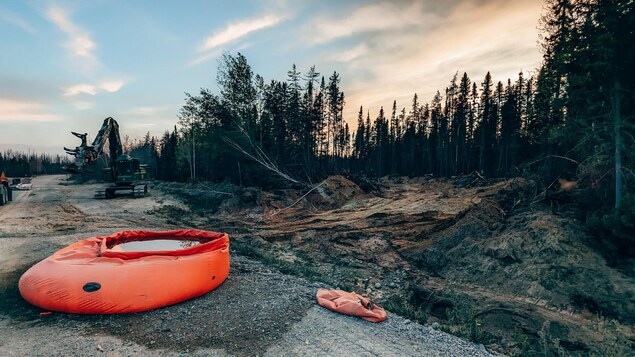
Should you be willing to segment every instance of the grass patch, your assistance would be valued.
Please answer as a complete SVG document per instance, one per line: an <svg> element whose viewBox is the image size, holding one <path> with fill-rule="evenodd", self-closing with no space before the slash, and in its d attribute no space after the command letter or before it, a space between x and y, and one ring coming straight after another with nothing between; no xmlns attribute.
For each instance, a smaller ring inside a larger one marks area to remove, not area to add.
<svg viewBox="0 0 635 357"><path fill-rule="evenodd" d="M465 296L458 293L451 287L447 287L443 292L443 298L453 303L446 311L446 319L441 325L442 330L457 336L464 338L473 342L485 344L496 340L495 336L484 330L483 321L479 319L476 313L476 309L473 301Z"/></svg>
<svg viewBox="0 0 635 357"><path fill-rule="evenodd" d="M477 343L485 343L495 340L494 336L484 330L482 322L477 316L472 302L468 299L457 294L451 289L445 289L440 291L428 290L415 287L411 288L389 297L382 304L386 309L396 314L420 323L426 323L431 314L441 319L441 330Z"/></svg>
<svg viewBox="0 0 635 357"><path fill-rule="evenodd" d="M381 303L386 310L398 315L423 324L427 322L429 315L425 308L412 304L413 295L413 291L405 291L391 296Z"/></svg>
<svg viewBox="0 0 635 357"><path fill-rule="evenodd" d="M164 218L167 224L176 225L181 225L185 224L190 226L194 223L188 218L190 212L180 207L172 205L168 205L160 207L150 210L146 213L158 216Z"/></svg>
<svg viewBox="0 0 635 357"><path fill-rule="evenodd" d="M283 273L300 277L307 279L307 280L327 282L323 280L320 273L312 266L305 262L290 262L277 257L260 246L260 243L256 242L246 242L240 239L232 240L230 247L231 252L241 255L246 256L259 261L266 265L274 267Z"/></svg>
<svg viewBox="0 0 635 357"><path fill-rule="evenodd" d="M484 343L491 340L492 336L483 329L481 320L476 317L473 307L469 303L461 302L453 308L448 310L448 317L447 324L442 325L445 331L460 337L465 338L476 343Z"/></svg>
<svg viewBox="0 0 635 357"><path fill-rule="evenodd" d="M635 348L635 344L624 332L626 328L617 321L612 319L599 318L593 329L599 336L602 336L602 342L591 347L591 356L627 356L632 354Z"/></svg>
<svg viewBox="0 0 635 357"><path fill-rule="evenodd" d="M356 282L362 274L356 268L352 268L344 264L328 264L332 269L327 269L324 265L320 271L313 257L302 251L297 251L295 257L299 259L293 262L278 258L273 252L265 248L264 244L254 240L237 239L232 241L230 248L231 252L251 258L271 267L275 268L282 273L303 278L310 281L323 283L330 286L334 286L340 289L348 291L356 291Z"/></svg>
<svg viewBox="0 0 635 357"><path fill-rule="evenodd" d="M186 204L192 208L193 212L201 214L200 215L217 212L222 203L240 193L238 187L229 183L218 183L214 184L210 183L186 184L174 183L167 183L156 187L164 192L174 195L182 199Z"/></svg>

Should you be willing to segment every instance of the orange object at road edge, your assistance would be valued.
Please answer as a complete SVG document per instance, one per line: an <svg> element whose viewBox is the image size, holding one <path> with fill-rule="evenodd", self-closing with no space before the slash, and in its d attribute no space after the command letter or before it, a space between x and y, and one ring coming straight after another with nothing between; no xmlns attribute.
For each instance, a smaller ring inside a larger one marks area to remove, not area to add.
<svg viewBox="0 0 635 357"><path fill-rule="evenodd" d="M320 288L316 294L316 298L319 305L336 312L344 314L358 317L371 322L381 322L387 319L387 312L381 307L372 303L369 299L363 297L353 292L348 292L341 290L331 290Z"/></svg>
<svg viewBox="0 0 635 357"><path fill-rule="evenodd" d="M110 236L88 238L61 249L32 267L23 274L18 284L21 295L30 303L48 311L55 311L86 314L110 314L139 312L173 304L205 294L221 285L229 274L229 235L221 233L189 229L162 232L146 231L123 231ZM129 252L109 250L114 246L123 243L158 239L188 240L202 243L191 247L176 250Z"/></svg>

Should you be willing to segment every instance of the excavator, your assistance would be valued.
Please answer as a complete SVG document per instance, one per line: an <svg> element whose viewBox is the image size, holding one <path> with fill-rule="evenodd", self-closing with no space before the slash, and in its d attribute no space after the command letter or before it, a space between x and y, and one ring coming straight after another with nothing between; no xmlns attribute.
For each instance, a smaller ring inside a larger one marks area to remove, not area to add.
<svg viewBox="0 0 635 357"><path fill-rule="evenodd" d="M81 140L81 144L73 149L65 148L66 153L75 157L74 163L63 167L67 172L75 174L85 174L93 172L95 163L103 154L106 141L108 141L110 167L103 169L102 175L104 180L114 182L114 184L96 191L95 198L113 198L120 192L128 193L135 197L143 197L148 193L147 183L142 181L149 179L149 170L148 165L140 164L139 159L133 158L128 155L124 154L119 132L119 125L111 116L102 121L104 123L90 146L87 142L87 133L70 132Z"/></svg>

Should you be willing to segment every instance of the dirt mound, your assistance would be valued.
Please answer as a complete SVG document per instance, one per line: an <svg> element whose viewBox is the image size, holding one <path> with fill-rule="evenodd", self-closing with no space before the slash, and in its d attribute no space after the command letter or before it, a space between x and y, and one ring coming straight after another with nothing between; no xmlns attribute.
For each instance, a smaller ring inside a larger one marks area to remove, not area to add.
<svg viewBox="0 0 635 357"><path fill-rule="evenodd" d="M312 194L308 196L310 202L317 205L321 208L335 208L340 207L350 200L364 195L364 191L353 182L340 175L327 177L316 189Z"/></svg>
<svg viewBox="0 0 635 357"><path fill-rule="evenodd" d="M499 207L489 202L483 202L458 219L454 225L440 233L443 237L422 251L414 251L408 253L419 265L445 278L475 284L542 301L557 308L577 312L584 310L619 319L623 322L632 323L635 315L635 305L631 298L635 293L632 279L609 267L601 255L589 248L590 238L577 221L559 216L544 210L523 212L504 220Z"/></svg>
<svg viewBox="0 0 635 357"><path fill-rule="evenodd" d="M382 187L381 183L376 180L372 180L366 176L358 175L348 175L346 178L354 183L365 193L381 194Z"/></svg>
<svg viewBox="0 0 635 357"><path fill-rule="evenodd" d="M226 182L213 184L214 183L198 183L194 184L188 183L166 182L159 182L154 184L152 188L178 197L196 211L204 211L207 213L213 213L222 210L223 206L225 212L239 209L246 204L253 204L257 198L253 197L253 191L257 189L245 189ZM242 202L247 200L247 203Z"/></svg>
<svg viewBox="0 0 635 357"><path fill-rule="evenodd" d="M594 330L602 322L592 315L615 319L624 324L633 324L635 314L635 304L632 299L635 294L635 285L633 279L610 267L601 255L591 248L594 244L581 222L569 217L558 216L544 207L532 207L518 202L532 187L518 186L499 188L491 198L482 198L476 205L452 219L452 224L418 240L400 252L404 257L437 278L427 279L413 290L420 301L414 301L429 311L442 310L440 317L452 320L460 310L472 324L480 321L483 331L508 341L517 340L519 332L526 336L528 346L518 349L524 353L543 343L548 350L564 349L570 353L587 352L602 345L603 337ZM421 287L433 281L453 282L454 288L462 298L437 295L436 300L429 300L433 292ZM604 333L624 336L618 328ZM463 307L457 305L464 297L471 301ZM510 210L514 205L524 207L517 212Z"/></svg>

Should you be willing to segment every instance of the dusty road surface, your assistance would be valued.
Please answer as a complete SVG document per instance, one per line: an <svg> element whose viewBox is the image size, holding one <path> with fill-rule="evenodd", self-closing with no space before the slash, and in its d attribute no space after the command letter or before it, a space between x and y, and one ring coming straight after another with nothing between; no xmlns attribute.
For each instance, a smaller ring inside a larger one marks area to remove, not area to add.
<svg viewBox="0 0 635 357"><path fill-rule="evenodd" d="M170 225L162 218L147 212L157 209L179 207L181 202L155 190L148 197L136 199L123 197L112 200L96 200L91 197L98 185L67 185L64 176L43 176L34 179L34 190L16 192L13 203L0 208L0 356L104 355L109 356L146 355L267 356L468 356L490 355L483 347L393 315L384 323L374 324L350 317L336 314L317 306L314 301L315 291L322 285L284 274L236 254L232 255L230 276L219 288L199 298L144 313L108 316L85 316L57 313L41 315L42 310L28 304L20 297L17 287L18 277L32 265L65 245L96 235L105 235L128 229L164 230L190 227ZM211 230L215 227L199 227Z"/></svg>

